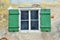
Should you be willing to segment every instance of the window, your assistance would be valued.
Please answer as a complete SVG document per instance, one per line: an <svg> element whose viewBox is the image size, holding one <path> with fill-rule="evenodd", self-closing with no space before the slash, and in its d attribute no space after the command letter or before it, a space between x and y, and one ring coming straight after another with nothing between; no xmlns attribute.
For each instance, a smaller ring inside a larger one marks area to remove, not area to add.
<svg viewBox="0 0 60 40"><path fill-rule="evenodd" d="M31 10L31 30L38 30L38 10Z"/></svg>
<svg viewBox="0 0 60 40"><path fill-rule="evenodd" d="M39 24L39 20L40 20L38 16L39 16L40 12L39 14L39 9L35 9L27 8L29 9L25 9L21 10L23 9L18 10L20 11L20 17L19 15L20 22L18 23L22 25L20 25L20 30L25 31L27 30L30 31L28 30L32 31L36 31L34 30L40 31L39 28L40 28Z"/></svg>
<svg viewBox="0 0 60 40"><path fill-rule="evenodd" d="M34 20L38 19L38 10L31 10L31 19L36 19Z"/></svg>
<svg viewBox="0 0 60 40"><path fill-rule="evenodd" d="M21 21L21 30L28 30L29 26L29 22L27 21Z"/></svg>
<svg viewBox="0 0 60 40"><path fill-rule="evenodd" d="M51 14L50 9L46 9L34 8L19 8L19 10L17 9L9 9L9 18L8 16L9 22L7 23L9 23L8 27L9 25L8 30L10 32L17 32L21 30L22 31L31 31L34 32L32 31L37 32L35 31L41 32L39 31L46 32L50 32L51 30L51 23L50 12ZM41 30L40 31L40 29L41 29Z"/></svg>
<svg viewBox="0 0 60 40"><path fill-rule="evenodd" d="M28 11L24 10L26 11L22 10L24 11L21 10L21 30L28 30L29 28L29 16L28 13L29 15Z"/></svg>
<svg viewBox="0 0 60 40"><path fill-rule="evenodd" d="M28 17L28 11L21 11L21 20L28 20L29 15Z"/></svg>
<svg viewBox="0 0 60 40"><path fill-rule="evenodd" d="M31 30L38 30L38 21L31 21Z"/></svg>

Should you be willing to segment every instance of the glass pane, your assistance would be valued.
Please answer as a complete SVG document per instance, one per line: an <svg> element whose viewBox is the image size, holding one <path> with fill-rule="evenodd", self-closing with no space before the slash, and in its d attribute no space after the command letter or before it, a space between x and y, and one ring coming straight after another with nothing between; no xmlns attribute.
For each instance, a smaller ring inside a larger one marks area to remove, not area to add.
<svg viewBox="0 0 60 40"><path fill-rule="evenodd" d="M21 21L21 30L28 30L29 26L29 25L28 21Z"/></svg>
<svg viewBox="0 0 60 40"><path fill-rule="evenodd" d="M31 30L38 30L38 21L31 21Z"/></svg>
<svg viewBox="0 0 60 40"><path fill-rule="evenodd" d="M38 10L31 10L31 19L38 19Z"/></svg>
<svg viewBox="0 0 60 40"><path fill-rule="evenodd" d="M21 11L21 19L23 20L27 20L28 18L28 11Z"/></svg>

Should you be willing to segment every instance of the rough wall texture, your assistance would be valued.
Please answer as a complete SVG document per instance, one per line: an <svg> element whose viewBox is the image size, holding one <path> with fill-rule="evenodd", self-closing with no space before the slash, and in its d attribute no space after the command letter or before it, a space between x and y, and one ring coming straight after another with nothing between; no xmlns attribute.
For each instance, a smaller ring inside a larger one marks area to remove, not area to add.
<svg viewBox="0 0 60 40"><path fill-rule="evenodd" d="M51 23L52 31L51 32L47 32L37 33L20 33L22 32L15 33L11 33L7 31L8 25L8 13L6 14L0 14L0 31L3 31L0 33L4 32L5 33L1 35L4 35L1 37L5 37L4 36L8 38L10 40L58 40L59 32L58 31L60 30L57 30L60 25L58 25L60 21L60 17L59 19L60 15L60 8L58 7L49 7L47 8L51 8L51 16L53 16L55 17L51 19Z"/></svg>
<svg viewBox="0 0 60 40"><path fill-rule="evenodd" d="M41 32L37 33L33 33L35 32L30 33L26 33L18 32L16 33L8 32L7 28L8 30L8 13L7 8L10 7L6 4L8 3L5 4L9 7L4 6L3 9L0 5L0 38L5 37L7 37L8 40L59 40L60 36L59 32L60 34L60 27L59 29L60 24L59 26L60 22L60 6L46 6L46 8L51 8L51 16L54 16L54 18L51 18L51 25L52 29L51 32L43 32L39 33ZM14 6L15 6L15 5L14 4ZM41 5L41 7L42 7L42 6Z"/></svg>

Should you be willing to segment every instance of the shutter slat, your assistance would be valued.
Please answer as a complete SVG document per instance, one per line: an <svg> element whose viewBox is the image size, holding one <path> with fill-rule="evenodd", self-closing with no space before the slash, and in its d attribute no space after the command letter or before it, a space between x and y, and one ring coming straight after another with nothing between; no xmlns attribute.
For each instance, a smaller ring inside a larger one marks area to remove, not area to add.
<svg viewBox="0 0 60 40"><path fill-rule="evenodd" d="M16 27L9 27L8 31L11 32L18 32L19 30L18 29L20 28Z"/></svg>
<svg viewBox="0 0 60 40"><path fill-rule="evenodd" d="M19 15L19 11L16 9L10 9L9 12L10 15Z"/></svg>

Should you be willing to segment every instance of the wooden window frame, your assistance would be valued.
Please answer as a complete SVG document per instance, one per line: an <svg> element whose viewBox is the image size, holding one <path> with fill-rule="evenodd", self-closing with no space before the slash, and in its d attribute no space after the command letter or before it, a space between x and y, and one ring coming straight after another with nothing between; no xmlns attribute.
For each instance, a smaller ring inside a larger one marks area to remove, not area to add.
<svg viewBox="0 0 60 40"><path fill-rule="evenodd" d="M24 32L40 32L40 9L42 8L19 8L19 31ZM21 10L28 10L29 12L29 30L21 30ZM38 30L31 30L31 20L30 16L31 18L30 11L33 10L38 10L38 16L39 14L38 19Z"/></svg>

